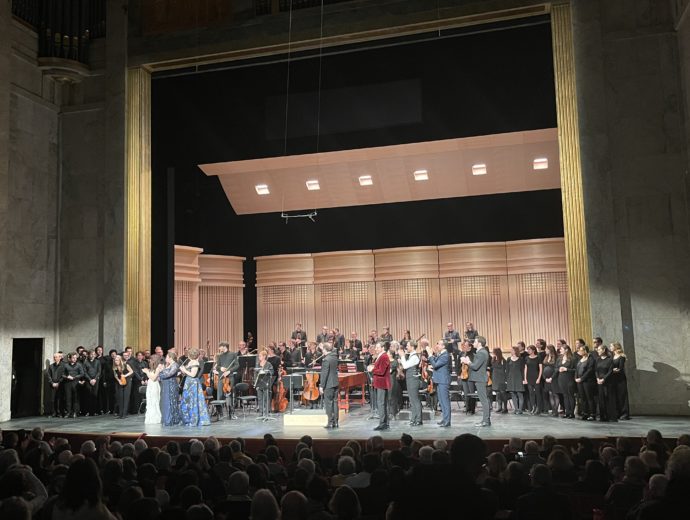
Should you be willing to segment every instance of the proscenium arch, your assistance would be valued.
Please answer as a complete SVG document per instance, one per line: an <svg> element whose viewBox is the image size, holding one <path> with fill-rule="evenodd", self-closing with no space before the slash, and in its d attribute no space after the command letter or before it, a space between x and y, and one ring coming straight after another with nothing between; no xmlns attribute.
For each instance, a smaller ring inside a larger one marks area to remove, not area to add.
<svg viewBox="0 0 690 520"><path fill-rule="evenodd" d="M500 11L478 11L459 17L445 18L354 33L344 33L317 39L292 40L289 45L292 52L415 34L436 30L451 29L546 15L551 17L557 120L561 166L560 171L567 272L570 323L573 337L592 338L590 295L579 137L573 40L570 2L562 1L529 5ZM127 345L146 345L150 344L151 302L151 111L151 97L150 84L152 72L284 53L289 49L287 44L282 44L146 63L130 68L127 73L126 152L126 197L127 203L125 227L127 242L125 257L125 336Z"/></svg>

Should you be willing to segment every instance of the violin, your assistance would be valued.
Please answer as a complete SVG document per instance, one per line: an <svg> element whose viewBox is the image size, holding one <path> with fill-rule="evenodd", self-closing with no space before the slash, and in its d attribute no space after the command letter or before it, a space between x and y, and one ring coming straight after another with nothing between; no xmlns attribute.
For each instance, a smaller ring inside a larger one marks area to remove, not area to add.
<svg viewBox="0 0 690 520"><path fill-rule="evenodd" d="M286 391L284 387L283 377L287 374L281 363L281 367L279 373L278 381L275 386L276 390L273 397L272 402L272 407L275 412L284 412L287 408L288 404L288 400L286 397Z"/></svg>

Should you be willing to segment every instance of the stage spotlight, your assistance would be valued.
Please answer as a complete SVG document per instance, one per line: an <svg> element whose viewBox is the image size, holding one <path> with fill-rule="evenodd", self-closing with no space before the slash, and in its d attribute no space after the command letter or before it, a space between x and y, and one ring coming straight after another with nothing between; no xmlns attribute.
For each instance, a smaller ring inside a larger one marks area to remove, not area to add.
<svg viewBox="0 0 690 520"><path fill-rule="evenodd" d="M474 176L485 175L487 174L487 168L486 164L482 163L480 163L472 166L472 173Z"/></svg>
<svg viewBox="0 0 690 520"><path fill-rule="evenodd" d="M264 184L260 184L255 186L255 189L258 195L266 195L271 194L269 190L268 185Z"/></svg>

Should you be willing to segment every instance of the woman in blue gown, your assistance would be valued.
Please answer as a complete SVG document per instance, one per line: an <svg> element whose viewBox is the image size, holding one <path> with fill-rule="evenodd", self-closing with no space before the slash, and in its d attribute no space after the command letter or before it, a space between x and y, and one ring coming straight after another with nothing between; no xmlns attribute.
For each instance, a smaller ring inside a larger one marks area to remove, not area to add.
<svg viewBox="0 0 690 520"><path fill-rule="evenodd" d="M193 347L188 353L189 361L187 364L180 367L180 371L186 376L184 382L181 402L180 404L182 423L188 426L199 426L210 425L210 421L204 393L201 381L201 368L199 364L199 350Z"/></svg>
<svg viewBox="0 0 690 520"><path fill-rule="evenodd" d="M166 366L158 375L161 387L160 403L161 407L163 425L170 426L179 424L181 420L179 402L179 386L176 377L179 371L176 354L173 352L169 352L166 357Z"/></svg>

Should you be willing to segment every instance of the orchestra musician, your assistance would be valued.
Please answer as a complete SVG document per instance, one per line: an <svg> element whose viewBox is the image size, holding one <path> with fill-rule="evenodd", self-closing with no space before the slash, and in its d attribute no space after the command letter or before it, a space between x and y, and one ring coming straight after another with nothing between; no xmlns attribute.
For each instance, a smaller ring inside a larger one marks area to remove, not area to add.
<svg viewBox="0 0 690 520"><path fill-rule="evenodd" d="M378 334L376 330L372 329L369 333L367 340L367 345L368 343L371 352L373 353L375 349L374 347L378 341Z"/></svg>
<svg viewBox="0 0 690 520"><path fill-rule="evenodd" d="M454 355L458 351L461 338L459 333L456 330L455 332L453 323L449 322L447 325L447 330L444 334L444 339L445 347L450 355Z"/></svg>
<svg viewBox="0 0 690 520"><path fill-rule="evenodd" d="M487 394L487 390L489 363L489 354L486 345L486 339L481 336L477 336L474 341L474 347L476 351L474 359L470 361L468 356L464 356L461 361L469 365L469 382L474 383L482 406L483 417L481 422L474 425L480 427L487 427L491 426L491 421L490 417L491 411L491 403Z"/></svg>
<svg viewBox="0 0 690 520"><path fill-rule="evenodd" d="M466 340L462 342L460 346L461 356L462 356L470 361L467 363L459 362L460 369L458 376L458 380L462 386L465 399L465 413L473 415L475 414L476 404L476 399L471 396L477 392L474 382L469 380L469 371L468 367L474 359L475 349L472 343Z"/></svg>
<svg viewBox="0 0 690 520"><path fill-rule="evenodd" d="M328 423L325 429L338 428L338 422L337 395L339 386L337 357L333 345L329 343L323 344L324 356L321 361L322 365L319 381L320 386L320 390L324 398L324 406L328 419Z"/></svg>
<svg viewBox="0 0 690 520"><path fill-rule="evenodd" d="M438 397L441 406L442 418L438 425L442 427L451 427L451 421L450 396L449 392L450 388L450 355L443 340L439 340L434 346L427 350L429 357L429 362L433 370L432 380L436 384Z"/></svg>
<svg viewBox="0 0 690 520"><path fill-rule="evenodd" d="M475 328L472 322L467 322L465 325L465 329L463 333L463 339L469 341L473 344L475 339L479 336L478 332Z"/></svg>
<svg viewBox="0 0 690 520"><path fill-rule="evenodd" d="M390 332L390 327L386 326L384 328L383 326L383 331L378 340L381 342L387 342L389 343L393 341L393 337L391 333Z"/></svg>
<svg viewBox="0 0 690 520"><path fill-rule="evenodd" d="M320 357L322 353L315 342L309 342L307 348L307 352L304 359L305 364L307 367L311 367L315 360Z"/></svg>
<svg viewBox="0 0 690 520"><path fill-rule="evenodd" d="M339 352L339 359L343 360L354 361L358 360L358 351L352 348L350 340L345 340L343 348Z"/></svg>
<svg viewBox="0 0 690 520"><path fill-rule="evenodd" d="M350 342L351 348L352 348L358 352L362 352L362 341L358 339L357 334L357 332L353 331L352 330L350 337Z"/></svg>
<svg viewBox="0 0 690 520"><path fill-rule="evenodd" d="M405 352L401 355L400 362L404 371L410 406L410 426L420 426L423 424L422 417L422 407L419 392L422 384L419 370L420 358L416 350L416 342L409 340L405 346Z"/></svg>
<svg viewBox="0 0 690 520"><path fill-rule="evenodd" d="M333 334L334 348L338 351L342 350L344 347L345 342L345 338L343 334L341 334L339 329L338 328L334 328L333 330Z"/></svg>
<svg viewBox="0 0 690 520"><path fill-rule="evenodd" d="M263 349L259 352L258 359L258 364L256 368L255 379L255 385L257 392L257 397L260 415L264 416L268 415L271 401L271 388L274 377L272 364L267 359L267 351Z"/></svg>
<svg viewBox="0 0 690 520"><path fill-rule="evenodd" d="M379 418L379 425L373 429L378 431L390 429L388 421L388 393L391 387L390 368L390 360L385 349L384 344L380 342L376 344L374 353L375 359L374 365L369 367L373 377L373 386L375 390L376 398L376 406Z"/></svg>
<svg viewBox="0 0 690 520"><path fill-rule="evenodd" d="M251 352L248 347L247 343L244 341L240 341L238 344L237 355L240 356L245 356L251 354Z"/></svg>
<svg viewBox="0 0 690 520"><path fill-rule="evenodd" d="M326 325L322 326L321 332L317 337L316 341L320 344L328 342L329 336L329 331L328 327Z"/></svg>
<svg viewBox="0 0 690 520"><path fill-rule="evenodd" d="M294 341L292 339L288 340L290 363L290 367L299 367L303 365L303 357L302 348L297 346Z"/></svg>
<svg viewBox="0 0 690 520"><path fill-rule="evenodd" d="M220 342L215 364L213 368L213 374L215 375L216 391L216 398L219 400L225 400L228 408L228 420L237 418L234 414L232 393L226 395L223 389L226 378L229 378L230 384L233 389L236 382L236 374L239 368L239 361L237 353L229 351L229 343L225 342Z"/></svg>
<svg viewBox="0 0 690 520"><path fill-rule="evenodd" d="M298 347L306 346L308 340L306 331L302 330L302 323L296 323L295 328L291 335L291 338Z"/></svg>
<svg viewBox="0 0 690 520"><path fill-rule="evenodd" d="M62 373L63 369L62 358L63 356L61 352L58 352L53 355L53 363L50 364L47 372L51 395L51 400L53 407L52 417L61 417L63 414L62 406L63 402L63 390Z"/></svg>

